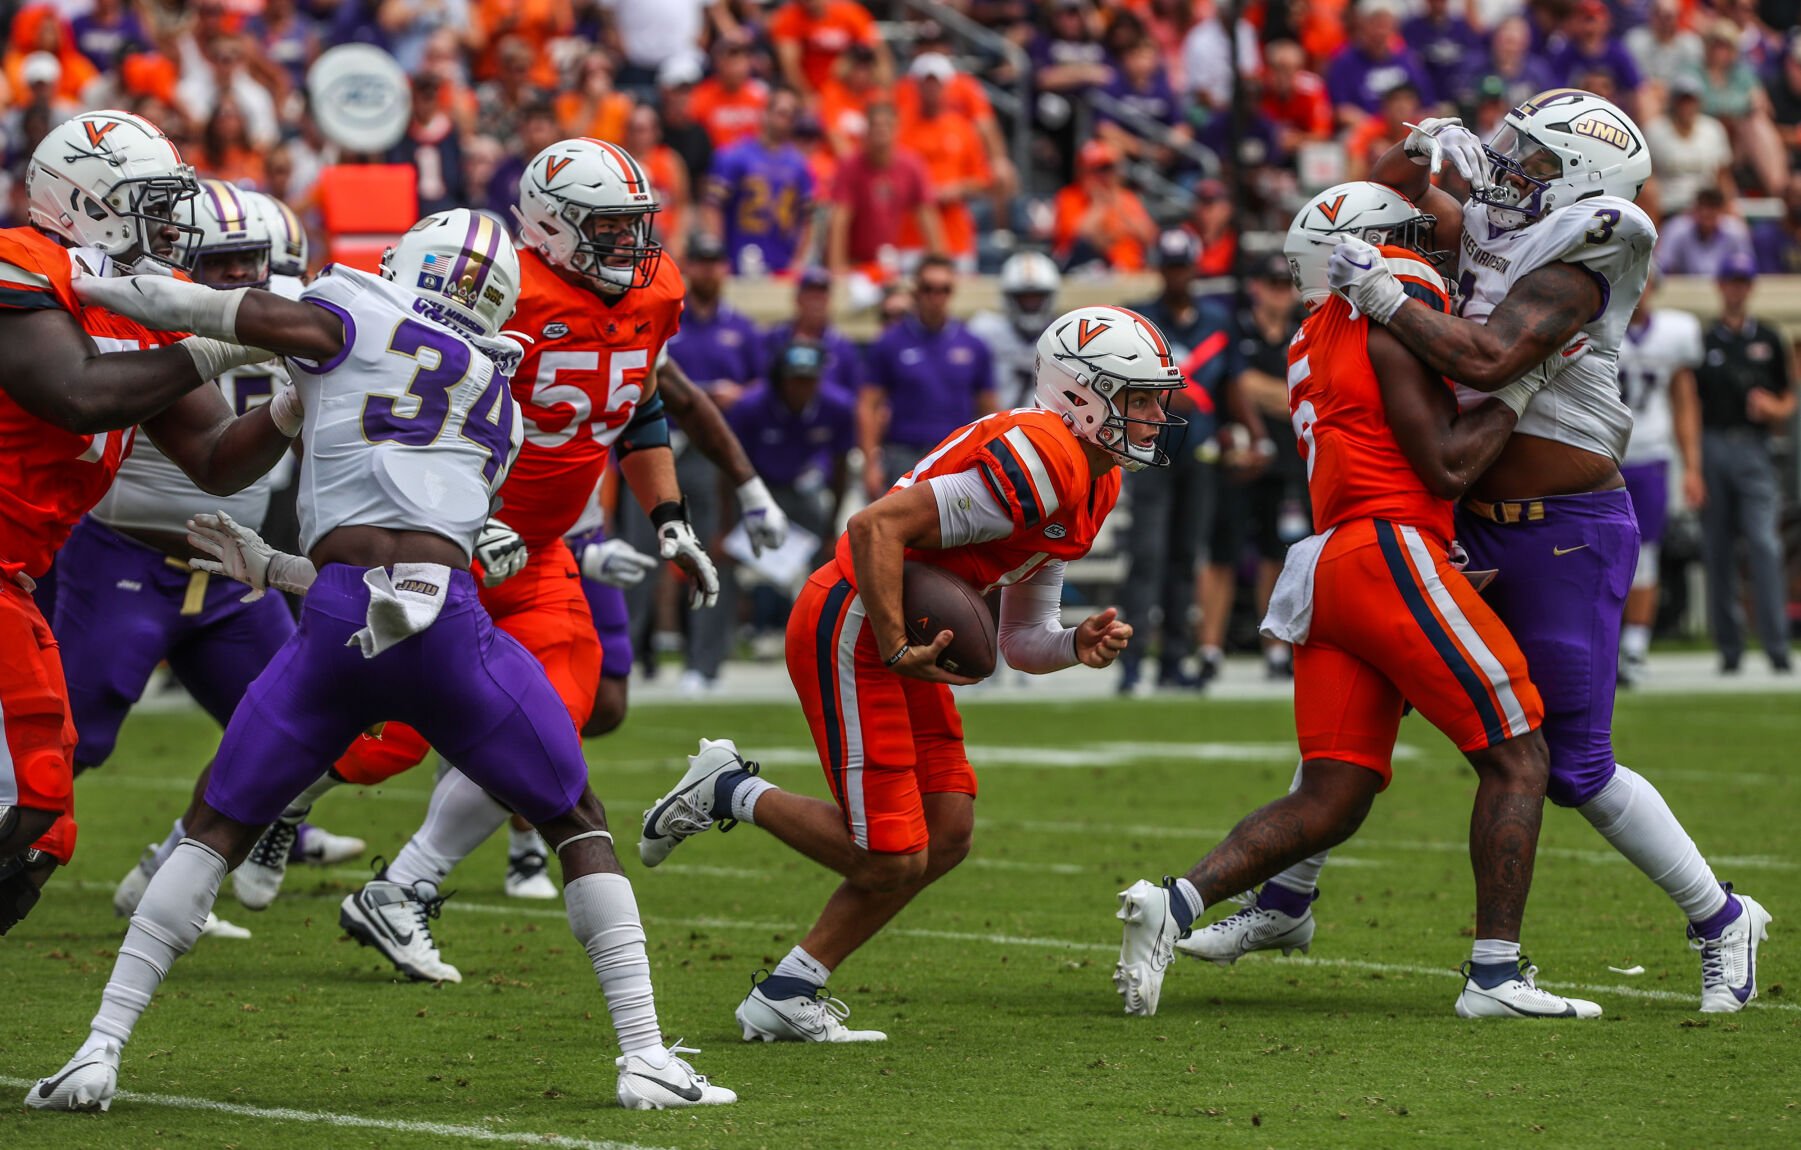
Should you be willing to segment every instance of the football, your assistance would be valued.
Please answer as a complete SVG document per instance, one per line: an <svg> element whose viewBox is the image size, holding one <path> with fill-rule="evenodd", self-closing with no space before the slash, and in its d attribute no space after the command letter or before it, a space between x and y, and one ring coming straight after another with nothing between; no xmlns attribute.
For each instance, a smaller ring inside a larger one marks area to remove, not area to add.
<svg viewBox="0 0 1801 1150"><path fill-rule="evenodd" d="M979 679L992 675L998 659L995 620L984 598L975 587L952 573L924 563L908 561L903 568L903 604L908 642L915 645L929 645L941 630L951 630L954 638L937 659L939 667L956 674Z"/></svg>

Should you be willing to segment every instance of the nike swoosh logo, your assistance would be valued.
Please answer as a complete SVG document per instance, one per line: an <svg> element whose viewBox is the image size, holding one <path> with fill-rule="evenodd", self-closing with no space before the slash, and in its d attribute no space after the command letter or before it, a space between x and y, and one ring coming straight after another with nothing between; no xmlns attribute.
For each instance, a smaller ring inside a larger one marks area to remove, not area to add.
<svg viewBox="0 0 1801 1150"><path fill-rule="evenodd" d="M1567 548L1553 547L1553 556L1562 556L1588 547L1589 545L1585 544Z"/></svg>
<svg viewBox="0 0 1801 1150"><path fill-rule="evenodd" d="M48 1099L67 1078L79 1071L93 1065L100 1064L100 1060L94 1060L69 1069L55 1079L45 1080L39 1084L38 1092L40 1099Z"/></svg>
<svg viewBox="0 0 1801 1150"><path fill-rule="evenodd" d="M1368 270L1373 266L1373 262L1367 263L1359 263L1347 257L1341 257L1344 263L1361 270Z"/></svg>
<svg viewBox="0 0 1801 1150"><path fill-rule="evenodd" d="M413 931L408 931L403 934L392 926L383 914L378 911L363 907L366 915L371 920L399 946L404 947L410 944L414 936Z"/></svg>
<svg viewBox="0 0 1801 1150"><path fill-rule="evenodd" d="M702 1099L702 1090L696 1085L684 1085L670 1082L638 1072L633 1072L634 1076L662 1087L689 1102L696 1102Z"/></svg>

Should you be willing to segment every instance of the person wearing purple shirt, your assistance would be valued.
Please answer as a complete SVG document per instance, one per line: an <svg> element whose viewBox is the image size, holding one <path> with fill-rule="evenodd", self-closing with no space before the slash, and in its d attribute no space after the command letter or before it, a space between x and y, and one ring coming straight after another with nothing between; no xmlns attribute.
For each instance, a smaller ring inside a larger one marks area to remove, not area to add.
<svg viewBox="0 0 1801 1150"><path fill-rule="evenodd" d="M1642 81L1642 74L1624 44L1612 35L1612 18L1606 4L1599 0L1582 0L1570 22L1568 40L1552 57L1552 64L1563 84L1573 84L1582 77L1597 71L1607 74L1613 81L1616 100L1629 105Z"/></svg>
<svg viewBox="0 0 1801 1150"><path fill-rule="evenodd" d="M1801 275L1801 173L1791 177L1784 195L1784 213L1777 218L1761 220L1753 225L1753 245L1760 274Z"/></svg>
<svg viewBox="0 0 1801 1150"><path fill-rule="evenodd" d="M987 346L949 313L956 277L954 264L942 256L930 256L921 262L915 277L916 314L905 317L883 332L870 346L865 357L868 377L859 397L858 429L865 460L864 493L873 501L952 431L997 409L991 356Z"/></svg>
<svg viewBox="0 0 1801 1150"><path fill-rule="evenodd" d="M1532 52L1532 29L1523 17L1515 16L1499 22L1491 35L1486 73L1499 78L1503 86L1503 99L1509 107L1516 106L1537 93L1557 86L1556 75L1546 61Z"/></svg>
<svg viewBox="0 0 1801 1150"><path fill-rule="evenodd" d="M811 245L815 187L806 157L792 141L800 106L795 92L779 88L770 95L759 133L722 149L714 155L707 181L703 211L707 229L723 240L735 274L783 273L805 262Z"/></svg>
<svg viewBox="0 0 1801 1150"><path fill-rule="evenodd" d="M1469 82L1468 73L1487 57L1483 39L1464 17L1452 14L1450 0L1427 0L1424 12L1401 24L1401 37L1417 55L1440 98L1447 99L1463 90Z"/></svg>
<svg viewBox="0 0 1801 1150"><path fill-rule="evenodd" d="M797 283L794 318L770 327L763 334L764 349L777 349L801 339L818 345L824 350L823 386L855 405L864 383L865 369L863 354L854 343L830 322L832 276L827 269L816 265L804 269Z"/></svg>
<svg viewBox="0 0 1801 1150"><path fill-rule="evenodd" d="M1656 251L1657 266L1666 275L1714 276L1730 257L1752 260L1750 232L1743 220L1727 213L1725 197L1718 187L1709 185L1697 192L1691 210L1665 220Z"/></svg>
<svg viewBox="0 0 1801 1150"><path fill-rule="evenodd" d="M151 44L151 40L139 21L135 11L122 0L97 0L92 10L70 20L74 46L101 72L115 73L126 54L135 51L145 51Z"/></svg>
<svg viewBox="0 0 1801 1150"><path fill-rule="evenodd" d="M762 377L765 365L762 340L754 322L725 302L722 295L727 271L725 252L717 237L703 231L691 242L684 265L686 298L680 329L667 343L669 353L688 376L724 410L728 410L746 388Z"/></svg>
<svg viewBox="0 0 1801 1150"><path fill-rule="evenodd" d="M1412 82L1427 106L1437 100L1437 91L1416 54L1398 40L1398 4L1393 0L1366 0L1356 8L1354 30L1350 39L1329 61L1325 73L1328 92L1341 117L1348 122L1363 118L1358 113L1376 115L1385 92L1403 82Z"/></svg>

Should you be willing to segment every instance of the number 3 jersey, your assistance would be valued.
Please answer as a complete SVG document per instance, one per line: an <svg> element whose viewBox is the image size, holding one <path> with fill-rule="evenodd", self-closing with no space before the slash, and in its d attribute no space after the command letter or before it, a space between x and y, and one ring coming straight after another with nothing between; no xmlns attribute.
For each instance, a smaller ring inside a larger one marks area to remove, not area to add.
<svg viewBox="0 0 1801 1150"><path fill-rule="evenodd" d="M414 295L377 276L335 265L304 291L300 299L335 313L343 322L344 346L332 359L316 363L289 356L305 410L298 506L303 553L337 527L362 525L439 534L469 552L520 445L520 420L505 379L486 356L456 332L419 312Z"/></svg>
<svg viewBox="0 0 1801 1150"><path fill-rule="evenodd" d="M1622 460L1631 431L1633 416L1619 396L1618 361L1627 326L1646 285L1658 232L1649 217L1630 200L1600 195L1556 210L1545 218L1516 230L1500 231L1490 226L1487 206L1473 201L1464 207L1459 286L1459 315L1478 321L1486 320L1527 273L1554 262L1571 263L1590 273L1601 291L1601 304L1575 337L1586 342L1586 352L1533 398L1514 430ZM1459 388L1460 401L1467 407L1483 399L1483 393ZM1563 350L1574 353L1577 342Z"/></svg>
<svg viewBox="0 0 1801 1150"><path fill-rule="evenodd" d="M564 537L580 518L605 469L610 449L650 386L650 374L664 346L679 328L685 290L673 260L664 255L650 284L609 298L566 281L535 251L520 251L521 289L516 312L506 327L531 338L521 365L511 383L524 418L524 444L502 491L498 516L533 547Z"/></svg>

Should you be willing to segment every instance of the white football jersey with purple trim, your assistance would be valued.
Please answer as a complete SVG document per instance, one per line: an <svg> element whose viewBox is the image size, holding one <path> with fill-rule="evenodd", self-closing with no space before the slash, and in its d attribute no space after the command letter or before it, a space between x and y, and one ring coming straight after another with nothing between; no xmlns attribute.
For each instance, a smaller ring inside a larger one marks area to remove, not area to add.
<svg viewBox="0 0 1801 1150"><path fill-rule="evenodd" d="M345 345L335 357L319 364L289 357L305 408L304 449L298 503L303 553L336 527L358 525L431 532L456 542L467 554L520 447L524 428L506 380L486 355L452 329L427 317L414 294L373 275L335 265L306 288L300 299L335 312L344 323Z"/></svg>
<svg viewBox="0 0 1801 1150"><path fill-rule="evenodd" d="M1671 383L1679 371L1696 368L1704 358L1704 339L1700 322L1690 313L1669 309L1653 309L1643 328L1628 328L1619 359L1619 384L1622 397L1633 412L1634 424L1624 461L1627 465L1670 460L1676 456L1670 396Z"/></svg>
<svg viewBox="0 0 1801 1150"><path fill-rule="evenodd" d="M1618 360L1628 323L1646 284L1658 232L1649 217L1632 202L1616 197L1601 196L1579 201L1525 227L1503 232L1490 227L1487 206L1474 202L1465 205L1458 282L1458 315L1485 321L1525 274L1556 261L1587 268L1602 289L1602 308L1581 329L1567 350L1586 340L1586 352L1532 399L1515 430L1622 460L1632 430L1632 414L1619 395ZM1459 396L1466 404L1482 399L1482 393L1460 388Z"/></svg>

